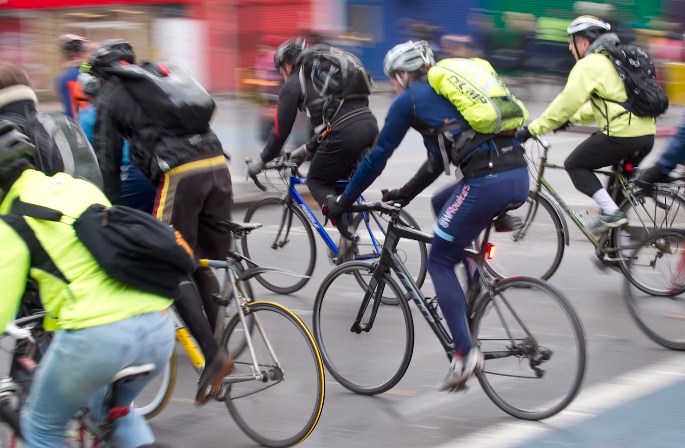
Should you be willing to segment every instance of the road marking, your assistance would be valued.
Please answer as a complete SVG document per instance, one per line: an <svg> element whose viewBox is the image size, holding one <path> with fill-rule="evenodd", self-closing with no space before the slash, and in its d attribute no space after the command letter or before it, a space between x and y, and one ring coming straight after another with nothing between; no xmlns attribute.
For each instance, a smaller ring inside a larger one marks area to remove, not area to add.
<svg viewBox="0 0 685 448"><path fill-rule="evenodd" d="M685 379L685 357L675 356L666 360L638 370L616 377L582 390L579 396L565 411L542 422L517 421L488 427L466 436L438 446L436 448L455 448L459 447L480 448L503 448L517 446L557 430L578 424L631 401L667 387Z"/></svg>

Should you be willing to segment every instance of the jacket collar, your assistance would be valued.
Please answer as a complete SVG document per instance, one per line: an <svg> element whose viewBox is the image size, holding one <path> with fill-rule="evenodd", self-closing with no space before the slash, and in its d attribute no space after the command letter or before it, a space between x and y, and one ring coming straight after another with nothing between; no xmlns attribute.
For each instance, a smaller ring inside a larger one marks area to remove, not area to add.
<svg viewBox="0 0 685 448"><path fill-rule="evenodd" d="M29 101L33 102L34 106L38 104L38 100L34 91L29 87L25 85L15 85L0 90L0 109L12 103L23 101Z"/></svg>

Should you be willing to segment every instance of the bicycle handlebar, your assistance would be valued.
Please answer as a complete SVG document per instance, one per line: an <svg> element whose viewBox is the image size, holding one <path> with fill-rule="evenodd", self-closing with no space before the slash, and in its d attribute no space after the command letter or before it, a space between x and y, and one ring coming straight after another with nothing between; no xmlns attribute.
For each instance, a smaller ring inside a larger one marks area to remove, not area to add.
<svg viewBox="0 0 685 448"><path fill-rule="evenodd" d="M285 156L283 156L267 163L266 163L262 171L273 170L284 170L286 169L291 170L291 174L294 176L302 177L298 170L299 166L297 163L287 160ZM263 191L267 191L267 187L258 179L256 175L250 176L248 175L258 188ZM248 164L252 161L250 158L246 158L245 162Z"/></svg>
<svg viewBox="0 0 685 448"><path fill-rule="evenodd" d="M548 150L551 148L551 144L547 141L538 136L532 136L532 138L540 144L547 150Z"/></svg>

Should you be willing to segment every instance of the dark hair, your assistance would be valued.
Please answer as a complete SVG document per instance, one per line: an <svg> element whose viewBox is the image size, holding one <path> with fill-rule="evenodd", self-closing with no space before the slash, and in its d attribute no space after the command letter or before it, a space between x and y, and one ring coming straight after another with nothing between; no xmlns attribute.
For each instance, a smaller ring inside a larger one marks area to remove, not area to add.
<svg viewBox="0 0 685 448"><path fill-rule="evenodd" d="M14 63L0 60L0 89L2 89L17 85L23 85L30 86L30 82L27 73L20 67Z"/></svg>

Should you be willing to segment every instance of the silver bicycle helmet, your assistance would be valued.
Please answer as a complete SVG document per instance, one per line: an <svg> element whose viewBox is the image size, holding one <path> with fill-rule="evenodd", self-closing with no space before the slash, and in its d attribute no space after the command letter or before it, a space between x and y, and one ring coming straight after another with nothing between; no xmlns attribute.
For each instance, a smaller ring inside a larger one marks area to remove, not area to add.
<svg viewBox="0 0 685 448"><path fill-rule="evenodd" d="M396 72L401 71L409 73L415 72L423 68L428 68L435 64L435 60L431 49L426 41L410 41L397 45L388 51L384 59L384 72L387 77L392 77Z"/></svg>
<svg viewBox="0 0 685 448"><path fill-rule="evenodd" d="M596 17L588 15L584 15L578 17L571 22L567 29L567 34L570 36L578 35L586 38L591 42L595 40L599 36L605 33L611 29L611 25Z"/></svg>

